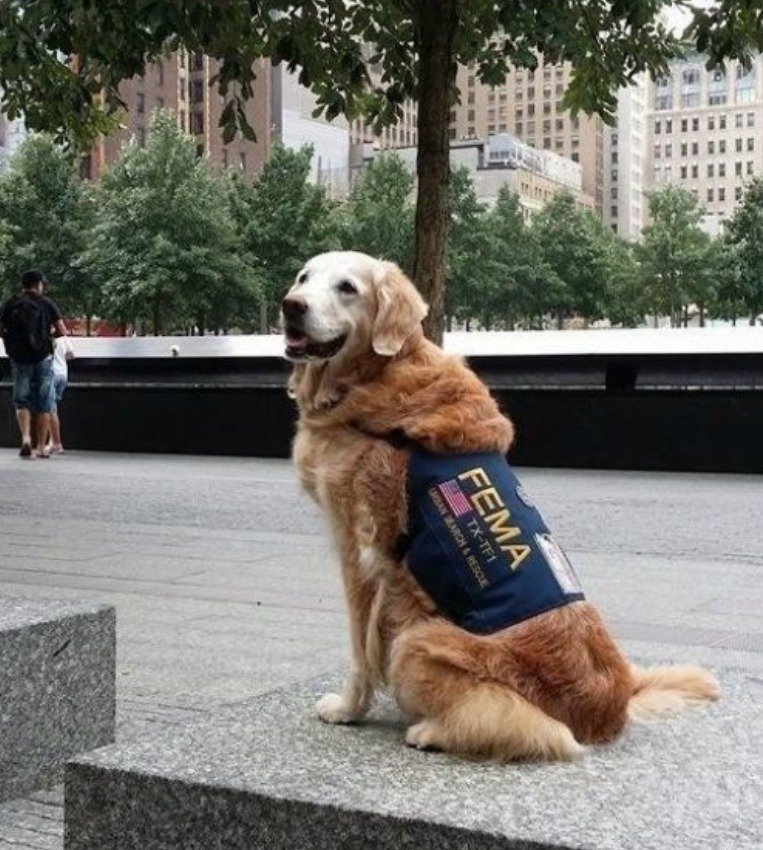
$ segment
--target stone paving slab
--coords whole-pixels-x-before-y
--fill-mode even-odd
[[[79,753],[114,741],[115,685],[115,611],[110,606],[75,604],[59,601],[47,602],[2,596],[0,600],[0,802],[59,779],[65,759]]]
[[[617,744],[591,749],[575,764],[485,765],[407,749],[403,744],[403,726],[393,705],[384,700],[366,723],[351,727],[329,727],[314,717],[313,700],[331,683],[321,682],[282,691],[240,705],[205,722],[172,727],[148,742],[108,747],[70,763],[66,777],[66,850],[172,850],[338,848],[345,850],[441,850],[531,848],[583,848],[587,850],[759,850],[763,839],[759,808],[763,793],[762,682],[741,670],[727,669],[719,671],[725,698],[719,704],[645,726],[631,726]]]

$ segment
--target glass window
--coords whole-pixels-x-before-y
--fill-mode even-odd
[[[191,132],[195,134],[202,134],[204,131],[204,117],[202,112],[193,112],[192,115],[192,121]]]
[[[687,167],[686,165],[682,165],[680,171],[680,175],[682,179],[686,179],[687,177]]]
[[[754,150],[754,137],[748,137],[747,140],[746,147],[748,152],[750,152]]]
[[[691,177],[695,179],[698,177],[698,164],[693,164],[691,170]]]
[[[515,132],[517,135],[521,135],[523,131],[523,126],[522,122],[516,122],[515,125]]]
[[[661,132],[661,121],[657,120],[656,122],[655,120],[655,126],[654,130],[655,134],[660,134]]]
[[[672,144],[668,143],[665,146],[664,154],[665,158],[671,158],[672,156]]]
[[[746,166],[746,173],[751,176],[754,172],[754,162],[752,161],[747,161]]]
[[[543,148],[546,149],[551,149],[551,139],[548,137],[544,137],[543,142]]]
[[[734,192],[735,196],[735,200],[739,201],[742,197],[742,187],[738,186],[736,186]]]
[[[699,129],[699,118],[697,117],[693,117],[692,120],[692,130],[694,131],[698,131]]]
[[[564,123],[563,119],[559,118],[557,119],[556,120],[556,130],[561,132],[564,128]]]
[[[681,155],[682,157],[686,157],[688,153],[688,143],[684,142],[682,143],[681,144]]]
[[[668,134],[672,133],[672,126],[673,124],[672,119],[667,119],[665,122],[665,133]]]
[[[741,176],[742,174],[742,162],[738,160],[735,164],[735,175],[737,176]]]
[[[575,162],[579,162],[579,152],[575,151],[573,151],[570,156],[571,160]]]
[[[683,93],[681,99],[682,107],[689,108],[698,107],[700,104],[700,96],[699,92],[691,92],[689,93]]]
[[[747,114],[747,127],[754,127],[755,123],[755,114],[752,112],[748,113]]]
[[[681,122],[681,132],[685,134],[688,130],[688,119],[682,119]]]
[[[712,132],[715,128],[715,120],[714,116],[709,116],[708,119],[708,130]]]
[[[714,165],[715,164],[711,163],[707,165],[707,176],[710,178],[714,177]]]
[[[723,114],[719,116],[719,129],[721,130],[725,130],[727,122],[726,121],[726,116],[727,115]]]
[[[726,164],[724,163],[719,163],[718,166],[718,176],[722,178],[725,177],[726,173]]]
[[[661,156],[661,145],[659,144],[655,144],[654,147],[654,159],[659,159]]]
[[[699,154],[699,143],[697,142],[693,142],[692,145],[692,155],[696,155],[695,156]]]
[[[719,153],[721,154],[725,154],[726,152],[726,141],[725,139],[721,139],[720,141],[719,139]]]
[[[735,140],[735,148],[736,152],[741,152],[743,148],[743,141],[740,137]]]
[[[468,92],[467,101],[468,104],[475,104],[475,92],[473,91]],[[489,102],[494,102],[494,96],[491,95],[489,98]]]
[[[535,108],[534,104],[529,104],[527,108],[527,112],[529,118],[535,115]]]
[[[721,202],[725,201],[725,188],[723,187],[719,187],[718,190],[718,201]]]
[[[145,147],[145,129],[142,127],[138,127],[136,130],[136,136],[137,142],[140,147]]]
[[[712,188],[708,188],[707,191],[707,201],[709,202],[713,202],[714,200],[714,189]]]
[[[617,187],[613,187],[612,189],[611,187],[611,198],[615,200],[618,198],[618,189]]]
[[[616,205],[612,205],[610,211],[612,218],[617,217],[618,213],[618,208]]]
[[[735,127],[740,129],[743,125],[743,114],[738,112],[735,116]]]
[[[191,64],[191,70],[195,71],[199,71],[203,70],[204,64],[204,57],[203,53],[199,52],[195,52],[192,57]]]
[[[715,154],[715,143],[713,140],[709,140],[707,146],[707,153],[711,155]]]

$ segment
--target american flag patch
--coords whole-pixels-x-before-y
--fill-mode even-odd
[[[438,485],[439,492],[450,508],[452,512],[456,517],[460,517],[472,512],[473,510],[471,503],[455,479],[451,479]]]

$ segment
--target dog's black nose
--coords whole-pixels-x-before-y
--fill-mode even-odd
[[[286,318],[296,318],[304,315],[308,309],[307,303],[301,298],[293,296],[288,296],[283,299],[281,307],[283,313]]]

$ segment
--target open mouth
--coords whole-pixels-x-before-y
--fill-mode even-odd
[[[334,356],[340,351],[347,339],[348,334],[343,334],[327,342],[312,341],[304,331],[287,326],[285,335],[286,347],[286,356],[290,359],[329,359]]]

